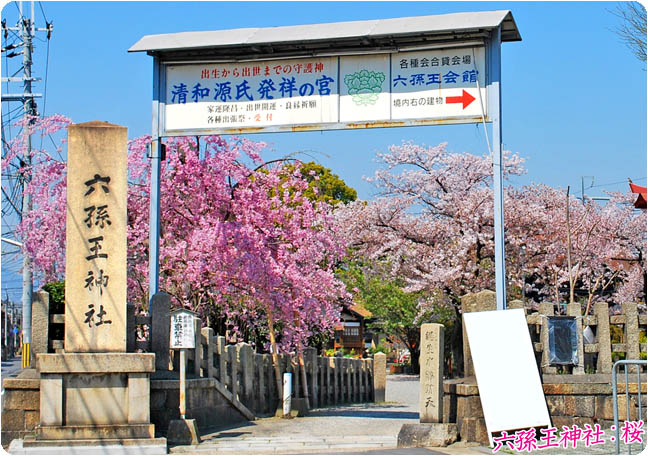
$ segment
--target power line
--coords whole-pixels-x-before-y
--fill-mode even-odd
[[[606,186],[628,183],[627,179],[621,181],[603,184],[594,185],[587,188],[594,188]],[[642,181],[646,180],[646,177],[641,177],[639,178],[632,178],[632,182],[638,181]]]

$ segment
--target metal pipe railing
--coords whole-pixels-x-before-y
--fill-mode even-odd
[[[630,399],[629,388],[628,365],[637,365],[637,387],[638,419],[642,419],[641,390],[641,365],[648,366],[648,360],[620,360],[614,363],[612,370],[612,383],[613,405],[614,420],[615,438],[616,454],[620,454],[619,426],[618,407],[617,384],[617,368],[622,365],[624,366],[626,407],[626,420],[630,422]],[[632,445],[628,444],[628,454],[632,454]],[[640,451],[644,449],[644,444],[642,439]]]

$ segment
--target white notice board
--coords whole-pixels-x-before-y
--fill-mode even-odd
[[[170,343],[170,349],[191,349],[195,348],[195,336],[194,319],[196,314],[190,311],[184,309],[181,309],[171,312]]]
[[[504,310],[467,313],[463,315],[466,332],[473,361],[485,421],[491,445],[493,444],[492,433],[534,427],[551,426],[549,414],[523,309]]]

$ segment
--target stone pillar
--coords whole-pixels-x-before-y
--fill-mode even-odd
[[[32,314],[32,325],[31,354],[32,366],[36,365],[37,354],[48,353],[48,342],[50,322],[49,309],[49,294],[45,291],[39,291],[33,295]]]
[[[251,346],[245,343],[240,345],[238,350],[239,352],[240,365],[241,369],[241,378],[242,382],[240,395],[242,400],[240,401],[249,408],[254,408],[253,388],[254,376],[254,353]]]
[[[512,300],[507,303],[507,309],[525,309],[525,307],[523,301],[519,300]]]
[[[207,363],[205,375],[207,378],[211,378],[215,377],[214,354],[214,332],[212,328],[206,327],[201,328],[202,342],[206,347],[206,351]]]
[[[127,128],[101,122],[90,122],[68,127],[68,138],[65,313],[65,354],[41,353],[37,357],[41,379],[40,402],[40,426],[36,426],[34,438],[23,442],[24,447],[41,447],[41,453],[49,453],[48,446],[60,447],[61,442],[81,444],[85,443],[98,448],[109,442],[128,439],[135,445],[161,445],[166,451],[166,441],[154,439],[155,429],[150,420],[150,375],[155,369],[155,355],[151,353],[127,353],[126,249],[127,161]]]
[[[256,393],[258,397],[257,411],[262,414],[266,412],[266,405],[268,402],[269,395],[265,392],[266,383],[265,355],[255,353],[255,365],[257,370],[258,380],[258,390]]]
[[[126,297],[127,161],[127,128],[96,121],[68,127],[67,171],[66,272],[65,295],[65,353],[102,352],[126,352]]]
[[[374,402],[385,402],[386,378],[386,354],[379,352],[373,355],[373,380]]]
[[[199,378],[201,377],[201,371],[203,355],[203,347],[201,342],[202,340],[201,327],[202,323],[199,317],[194,317],[194,336],[195,340],[194,347],[195,345],[194,354],[194,375]]]
[[[238,370],[239,366],[237,353],[237,349],[236,345],[226,345],[226,351],[231,368],[231,374],[229,380],[228,386],[234,398],[238,399],[239,386],[238,381]]]
[[[594,312],[597,320],[596,339],[599,349],[597,361],[597,373],[610,374],[612,371],[611,344],[610,329],[609,310],[607,302],[598,302],[594,304]]]
[[[169,371],[170,330],[170,296],[165,293],[161,292],[154,295],[152,301],[152,305],[149,311],[151,318],[151,349],[155,355],[155,364],[156,370]]]
[[[489,311],[497,309],[496,296],[495,292],[488,290],[484,290],[474,294],[469,294],[462,296],[461,301],[462,315],[470,312]],[[475,376],[474,369],[470,352],[468,340],[465,328],[463,328],[463,344],[464,366],[464,377],[470,377]]]
[[[420,423],[439,423],[443,422],[443,369],[444,347],[444,326],[440,324],[433,323],[421,325],[421,331],[420,374]]]
[[[224,385],[226,385],[227,381],[226,361],[225,338],[224,336],[216,336],[216,350],[218,355],[219,363],[218,376],[219,376],[218,380]]]
[[[578,349],[577,348],[578,364],[573,367],[573,374],[581,375],[585,374],[584,368],[585,362],[584,356],[583,333],[583,323],[580,303],[571,303],[567,305],[567,314],[570,316],[576,317],[577,343]]]
[[[623,313],[625,317],[624,338],[626,349],[626,360],[639,360],[640,358],[639,331],[637,303],[623,303],[622,306]],[[637,373],[637,366],[632,366],[627,366],[629,373]]]
[[[549,302],[544,302],[539,305],[538,310],[541,317],[541,341],[543,349],[542,354],[542,362],[541,360],[542,373],[551,374],[557,373],[557,369],[549,364],[549,334],[547,316],[554,316],[554,304]]]

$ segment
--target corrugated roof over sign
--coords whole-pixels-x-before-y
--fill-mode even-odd
[[[519,41],[521,38],[511,12],[507,10],[497,11],[474,12],[361,21],[260,28],[249,28],[196,32],[187,32],[144,36],[130,48],[129,52],[145,51],[150,54],[171,55],[183,53],[187,55],[207,55],[206,50],[216,51],[215,55],[226,55],[223,51],[229,51],[229,55],[271,54],[288,50],[287,45],[292,51],[323,52],[327,50],[351,48],[359,50],[363,47],[379,49],[410,44],[421,45],[428,43],[456,41],[478,36],[502,25],[502,41]]]

